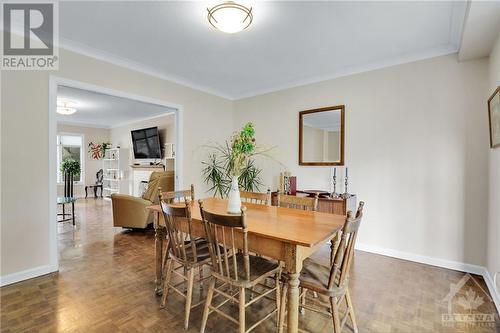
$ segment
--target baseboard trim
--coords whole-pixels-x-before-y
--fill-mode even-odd
[[[59,270],[51,265],[45,265],[26,270],[6,275],[0,277],[0,287],[6,286],[12,284],[33,278],[51,273],[55,272]]]
[[[479,275],[483,275],[484,271],[484,267],[460,262],[441,259],[405,252],[391,249],[388,249],[370,245],[357,243],[356,249],[363,251],[382,255],[396,258],[425,264],[433,266],[455,270]]]
[[[494,281],[487,268],[483,267],[484,271],[483,274],[482,274],[489,291],[491,295],[497,309],[498,313],[500,313],[500,297],[499,292],[496,287],[494,283]]]
[[[481,275],[484,279],[497,310],[500,314],[500,297],[494,285],[493,279],[485,267],[466,263],[429,257],[396,250],[389,249],[360,243],[356,243],[356,250],[382,255],[395,258],[424,264],[473,274],[477,275]]]

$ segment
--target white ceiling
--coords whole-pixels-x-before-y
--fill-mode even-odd
[[[416,2],[326,2],[253,1],[254,21],[248,30],[235,34],[225,34],[210,27],[206,18],[206,7],[214,2],[145,2],[119,1],[101,2],[69,1],[60,3],[60,39],[63,47],[108,60],[228,98],[235,99],[354,73],[455,52],[458,50],[467,2],[428,1]]]
[[[459,60],[466,60],[484,57],[489,55],[500,30],[500,0],[487,2],[483,1],[472,1],[467,14],[467,18],[463,33],[459,56]]]
[[[58,99],[74,102],[77,112],[71,115],[62,115],[58,114],[56,119],[58,123],[69,124],[92,127],[105,128],[110,128],[124,125],[146,119],[162,116],[175,111],[166,107],[156,105],[119,97],[63,86],[59,86],[57,94]]]

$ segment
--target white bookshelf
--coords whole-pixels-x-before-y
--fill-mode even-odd
[[[114,193],[128,194],[128,181],[129,159],[129,153],[127,148],[111,148],[110,149],[106,149],[104,157],[102,161],[104,174],[103,177],[103,197],[110,197]]]

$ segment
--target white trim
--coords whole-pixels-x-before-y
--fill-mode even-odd
[[[322,82],[349,76],[400,65],[429,59],[433,58],[457,53],[458,49],[454,45],[446,44],[427,51],[414,54],[407,54],[398,56],[384,60],[375,62],[369,64],[359,65],[341,69],[331,74],[315,76],[305,79],[293,80],[281,85],[271,88],[249,91],[233,96],[232,99],[236,101],[243,99],[267,94],[298,87]]]
[[[82,44],[67,40],[61,38],[61,47],[74,52],[119,66],[143,73],[157,78],[165,80],[220,97],[232,101],[266,94],[292,88],[348,76],[385,68],[399,65],[428,59],[441,56],[457,53],[458,47],[452,43],[436,47],[426,51],[413,54],[406,54],[393,57],[385,60],[344,68],[330,74],[311,77],[306,79],[293,80],[281,85],[270,88],[253,90],[238,94],[227,94],[207,87],[201,86],[177,77],[166,75],[146,66],[122,57],[98,50]]]
[[[452,10],[450,14],[450,38],[449,36],[450,43],[456,47],[459,52],[462,44],[463,39],[463,35],[465,28],[465,24],[468,18],[469,10],[470,10],[471,0],[464,1],[454,1],[452,4]]]
[[[48,221],[56,221],[57,217],[57,207],[56,203],[57,193],[56,153],[57,120],[56,116],[57,96],[57,86],[64,86],[86,90],[108,95],[130,99],[146,103],[162,106],[175,110],[176,120],[176,139],[175,190],[183,189],[183,165],[182,161],[183,153],[183,116],[184,110],[182,105],[161,100],[112,89],[83,82],[64,78],[51,74],[49,77],[49,132],[48,136],[49,148],[49,193],[48,198],[49,212]],[[49,223],[50,265],[53,269],[52,271],[58,271],[58,257],[57,227],[56,223]]]
[[[230,96],[219,91],[193,82],[179,77],[160,73],[155,69],[151,67],[120,56],[96,49],[84,44],[63,38],[59,38],[59,47],[79,54],[100,60],[122,67],[136,71],[154,77],[174,83],[215,96],[230,100],[234,100]]]
[[[485,267],[466,263],[424,256],[396,250],[389,249],[360,243],[356,243],[356,250],[372,253],[395,258],[419,263],[439,267],[473,274],[482,276],[488,288],[490,294],[499,314],[500,312],[500,297],[494,285],[493,279]]]
[[[454,261],[425,256],[411,253],[364,244],[360,243],[356,243],[356,249],[358,250],[382,255],[396,258],[411,261],[444,268],[470,273],[478,275],[482,275],[484,271],[484,267],[481,266]]]
[[[483,274],[482,274],[489,291],[494,303],[495,303],[498,312],[500,313],[500,296],[493,279],[490,274],[487,268],[483,267],[484,271]]]
[[[49,224],[49,256],[50,264],[55,270],[59,270],[58,251],[57,226],[57,206],[56,202],[57,194],[57,147],[56,143],[57,133],[57,119],[56,115],[57,103],[57,80],[53,79],[51,75],[49,75],[49,91],[48,128],[49,130],[48,135],[49,151],[48,168],[49,172],[48,179],[49,183],[48,187],[49,191],[48,196],[49,214],[48,218]]]
[[[50,265],[45,265],[22,271],[6,275],[0,277],[0,287],[6,286],[15,283],[29,279],[48,274],[58,271],[57,267]]]

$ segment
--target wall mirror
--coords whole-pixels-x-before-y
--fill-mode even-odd
[[[299,165],[308,166],[336,166],[344,164],[344,139],[345,135],[344,130],[345,117],[344,113],[345,109],[344,105],[335,106],[303,111],[299,113]]]

